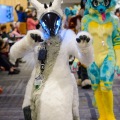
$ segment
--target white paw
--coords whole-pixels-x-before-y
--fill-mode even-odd
[[[92,37],[88,32],[82,31],[83,32],[79,32],[77,35],[76,40],[78,44],[78,45],[80,48],[84,48],[92,44]]]
[[[85,80],[81,83],[82,88],[83,87],[89,85],[91,85],[91,81],[89,79],[87,79]]]

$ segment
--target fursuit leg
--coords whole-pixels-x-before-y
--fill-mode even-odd
[[[79,99],[78,90],[75,78],[74,78],[72,82],[73,82],[73,109],[72,107],[73,115],[73,120],[80,120],[79,109]]]
[[[116,120],[114,115],[113,106],[113,94],[112,90],[107,90],[102,92],[103,96],[104,105],[107,117],[107,119],[105,120]]]
[[[34,69],[31,76],[30,80],[29,80],[27,85],[26,88],[24,99],[22,107],[25,119],[26,120],[32,120],[31,117],[31,107],[32,95],[34,83],[34,79],[35,69]]]
[[[102,95],[102,90],[101,92],[100,86],[96,89],[98,90],[95,90],[94,94],[96,102],[98,109],[99,115],[99,119],[97,120],[107,120],[106,117],[106,115],[104,103]]]

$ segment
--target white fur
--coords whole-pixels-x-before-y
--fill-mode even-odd
[[[27,36],[26,36],[20,40],[20,41],[15,43],[14,46],[15,47],[11,47],[10,52],[10,61],[14,64],[16,63],[14,62],[18,59],[16,58],[20,58],[26,55],[28,52],[33,51],[35,46],[39,44],[40,43],[35,43],[34,41],[30,36],[31,33],[37,34],[41,36],[43,40],[43,35],[40,31],[36,30],[31,30],[33,31],[29,31],[27,34]]]
[[[89,79],[85,79],[81,84],[82,87],[89,85],[91,85],[91,81]]]
[[[43,14],[51,11],[55,11],[59,14],[61,15],[59,16],[63,16],[63,13],[61,7],[61,0],[54,0],[51,7],[49,7],[46,9],[45,9],[43,4],[42,4],[36,0],[32,0],[30,1],[35,8],[37,8],[37,15],[38,21],[42,15]]]
[[[81,57],[82,59],[80,61],[81,63],[87,66],[89,66],[94,60],[93,49],[92,45],[93,39],[91,35],[87,32],[86,31],[82,31],[78,33],[76,37],[77,38],[82,35],[85,35],[90,38],[90,40],[87,44],[87,42],[83,42],[83,40],[81,43],[77,44],[80,50],[80,52],[82,56]]]
[[[45,10],[44,5],[39,2],[37,1],[39,0],[30,0],[31,4],[37,9],[37,18],[40,19],[40,17],[44,12]]]
[[[69,30],[63,30],[60,32],[60,36],[62,39],[62,43],[60,47],[60,50],[53,68],[45,83],[43,90],[33,91],[34,83],[35,78],[37,70],[41,69],[40,68],[40,64],[38,60],[37,61],[38,55],[38,50],[34,49],[40,43],[35,43],[33,39],[30,37],[30,33],[39,34],[43,39],[43,35],[41,31],[33,30],[29,32],[28,32],[26,36],[21,40],[13,45],[10,51],[10,57],[12,62],[14,63],[17,58],[21,58],[22,57],[27,53],[31,51],[34,51],[35,65],[35,66],[31,75],[31,77],[27,84],[26,89],[25,95],[23,103],[23,108],[30,105],[32,110],[32,118],[36,117],[34,113],[37,113],[37,118],[33,119],[36,120],[78,120],[80,119],[79,114],[79,100],[77,87],[74,76],[71,73],[69,66],[69,55],[72,55],[79,59],[81,62],[87,66],[92,62],[93,58],[92,53],[93,55],[92,45],[91,47],[92,41],[91,43],[92,39],[89,43],[82,43],[78,44],[76,41],[76,37],[79,37],[80,33],[79,32],[77,36],[76,35],[73,31]],[[43,5],[36,0],[31,0],[32,4],[37,8],[38,14],[38,19],[40,18],[42,14],[46,12],[53,11],[53,10],[57,12],[62,16],[61,4],[61,0],[54,0],[52,7],[50,7],[46,9],[44,9]],[[91,36],[87,33],[83,33],[83,34],[87,35],[86,34],[90,37]],[[34,98],[36,100],[33,102]]]
[[[71,73],[70,69],[69,68],[69,55],[72,55],[76,57],[81,61],[86,61],[87,57],[91,55],[91,50],[90,52],[89,46],[91,49],[91,45],[88,46],[86,43],[86,47],[87,46],[86,50],[88,50],[86,54],[89,54],[87,55],[82,55],[85,54],[81,52],[83,48],[78,49],[78,47],[75,39],[76,37],[75,33],[70,30],[65,31],[67,30],[63,30],[61,33],[62,38],[64,36],[60,49],[59,54],[56,60],[56,62],[51,73],[48,78],[46,82],[43,90],[41,95],[39,95],[39,92],[33,93],[33,89],[35,76],[36,70],[39,69],[40,64],[36,57],[38,57],[36,51],[35,52],[35,56],[33,56],[36,60],[36,64],[34,68],[30,79],[27,84],[26,89],[25,96],[23,104],[23,108],[29,105],[33,105],[31,101],[32,93],[35,97],[37,93],[40,97],[36,100],[39,102],[35,104],[35,106],[39,108],[34,112],[37,112],[38,116],[37,115],[37,120],[74,120],[72,119],[78,120],[80,119],[79,115],[79,111],[78,107],[79,107],[78,93],[77,86],[75,82],[75,79]],[[30,33],[36,33],[41,35],[43,34],[39,31],[35,30],[34,31],[30,31],[22,40],[13,45],[10,52],[11,58],[15,59],[14,60],[18,57],[22,57],[26,53],[31,50],[33,50],[36,45],[37,45],[30,37]],[[62,34],[66,31],[66,35]]]

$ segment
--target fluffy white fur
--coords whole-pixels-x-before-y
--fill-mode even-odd
[[[52,11],[55,11],[61,15],[62,18],[63,14],[61,7],[61,0],[54,0],[52,6],[53,7],[47,7],[49,8],[45,9],[43,4],[42,4],[36,0],[32,0],[30,1],[37,10],[37,14],[39,14],[37,16],[38,20],[39,20],[42,14]]]
[[[34,51],[35,55],[36,56],[32,56],[35,58],[35,66],[31,75],[31,77],[27,84],[26,89],[25,95],[23,103],[23,108],[30,105],[32,110],[32,116],[33,120],[80,120],[79,113],[79,100],[77,87],[74,76],[71,73],[69,66],[69,55],[72,55],[79,59],[81,62],[87,66],[93,61],[93,56],[92,42],[90,41],[89,43],[83,42],[79,44],[76,41],[76,37],[79,37],[80,33],[79,32],[77,36],[76,35],[73,31],[69,30],[61,30],[60,35],[62,39],[62,44],[61,42],[60,50],[53,68],[51,71],[51,73],[48,77],[42,90],[41,89],[37,91],[33,91],[34,83],[36,72],[40,68],[40,64],[38,60],[37,61],[38,55],[38,50],[34,49],[36,45],[37,46],[41,44],[35,43],[33,39],[30,37],[30,33],[39,34],[44,40],[42,32],[38,30],[33,30],[28,32],[26,36],[21,40],[13,45],[10,51],[10,58],[13,63],[14,63],[17,58],[21,58],[22,57],[29,52]],[[46,9],[42,8],[43,6],[42,4],[35,0],[31,0],[32,4],[37,8],[38,14],[38,19],[45,12],[52,10],[56,10],[62,17],[62,11],[60,7],[60,4],[61,0],[54,0],[53,5],[51,8]],[[87,34],[90,38],[90,35],[86,33],[85,32],[82,34]],[[34,113],[36,113],[38,117],[36,117]],[[35,101],[34,102],[31,100],[35,99]],[[54,39],[53,37],[51,40]]]
[[[38,113],[37,120],[71,120],[76,119],[74,120],[79,120],[79,111],[78,107],[79,107],[78,93],[77,88],[74,77],[73,76],[70,71],[69,66],[69,55],[73,55],[81,61],[85,61],[84,64],[88,65],[94,59],[91,59],[92,49],[91,44],[87,43],[83,43],[84,47],[82,47],[82,43],[79,45],[81,46],[78,50],[78,46],[77,43],[75,39],[76,37],[75,33],[70,30],[67,30],[64,38],[61,45],[59,54],[56,60],[56,62],[51,73],[48,78],[46,82],[43,90],[42,93],[38,98],[39,104],[36,104],[36,106],[39,106],[38,111],[35,111]],[[23,57],[25,54],[34,49],[34,48],[38,43],[36,44],[32,38],[30,38],[30,33],[33,33],[41,35],[43,34],[40,31],[34,30],[29,32],[28,33],[22,40],[18,42],[13,45],[10,51],[10,56],[15,59],[12,60],[14,60],[18,58]],[[33,56],[36,60],[36,64],[34,68],[30,79],[27,84],[25,96],[23,104],[23,108],[29,105],[31,105],[31,97],[33,93],[32,92],[34,84],[35,75],[36,69],[39,69],[38,65],[39,66],[40,66],[39,62],[36,58],[38,57],[36,53],[35,52],[35,56]],[[62,30],[61,35],[66,31]],[[86,50],[86,53],[83,52],[83,49]],[[35,93],[38,94],[40,93]]]

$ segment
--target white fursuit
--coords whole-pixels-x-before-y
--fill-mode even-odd
[[[79,111],[79,102],[78,91],[75,78],[74,77],[71,73],[69,66],[69,55],[72,55],[79,59],[82,63],[88,66],[93,60],[93,54],[92,39],[91,37],[88,33],[84,32],[80,32],[76,37],[76,35],[73,31],[69,30],[61,30],[60,34],[59,34],[62,39],[60,46],[55,62],[53,62],[52,68],[50,71],[50,73],[41,88],[37,90],[34,90],[34,84],[36,73],[37,70],[40,69],[40,64],[38,60],[37,61],[38,55],[37,50],[33,49],[37,46],[40,45],[37,41],[36,44],[33,39],[30,36],[31,33],[40,35],[44,40],[43,33],[39,30],[30,30],[24,38],[14,44],[10,50],[10,58],[12,63],[14,63],[18,57],[19,58],[20,58],[32,51],[34,51],[36,56],[32,56],[35,58],[36,63],[30,78],[26,87],[25,95],[22,107],[31,106],[31,110],[32,120],[80,120]],[[89,42],[83,42],[77,43],[75,39],[81,35],[86,35],[90,38],[91,38]],[[33,4],[34,2],[34,6],[38,7],[39,3],[38,1],[34,0],[30,2],[32,2]],[[57,5],[60,5],[61,1],[62,0],[55,0],[53,4],[56,6],[56,2],[60,3]],[[51,42],[54,39],[59,40],[58,36],[54,37],[56,38],[51,38]],[[59,6],[54,8],[56,8],[61,7]],[[41,14],[40,12],[39,16],[39,18]],[[37,6],[36,4],[37,1]],[[43,11],[45,10],[40,10]]]

